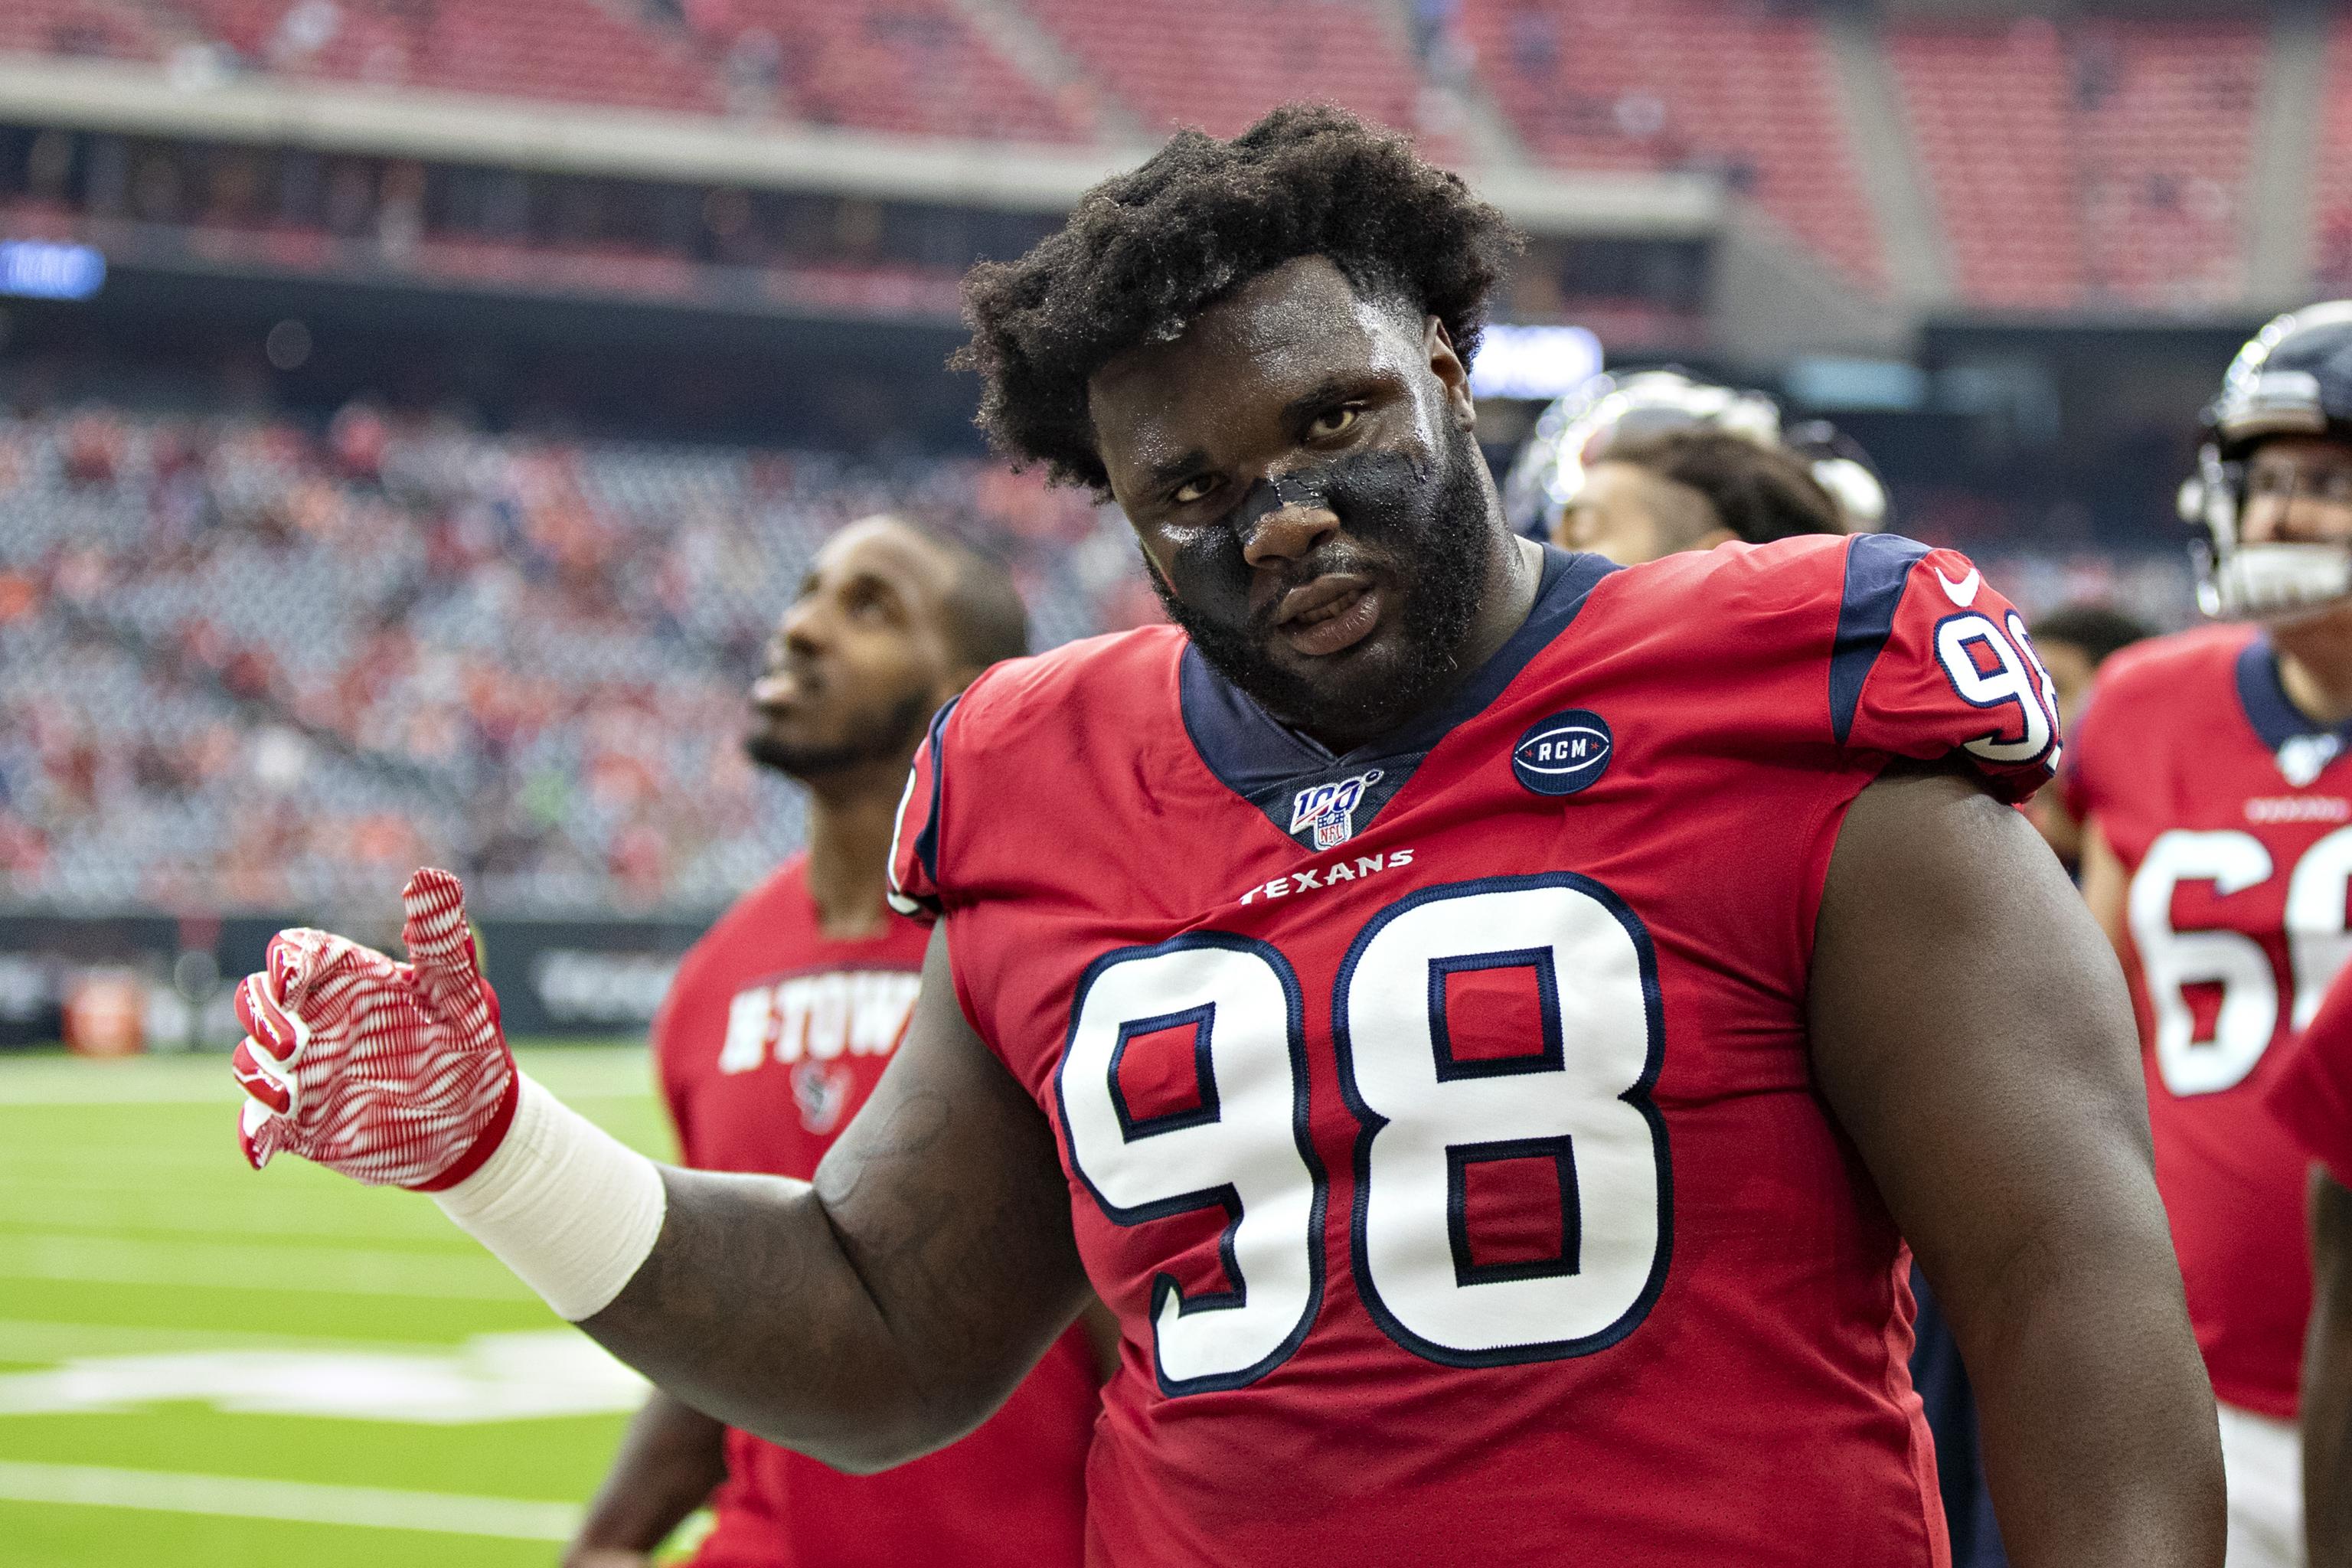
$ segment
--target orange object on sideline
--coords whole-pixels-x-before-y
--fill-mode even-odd
[[[65,1042],[70,1050],[80,1056],[110,1058],[135,1055],[143,1051],[144,983],[137,973],[124,970],[94,970],[80,975],[68,989],[63,1008]]]

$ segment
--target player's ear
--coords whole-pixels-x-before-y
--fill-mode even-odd
[[[1444,385],[1457,426],[1465,431],[1475,428],[1475,410],[1470,389],[1468,368],[1456,351],[1447,329],[1439,318],[1431,314],[1424,322],[1424,350],[1431,371]]]

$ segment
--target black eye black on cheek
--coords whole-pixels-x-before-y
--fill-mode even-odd
[[[1211,525],[1183,529],[1174,541],[1171,574],[1200,585],[1246,584],[1250,574],[1238,535],[1221,520]]]

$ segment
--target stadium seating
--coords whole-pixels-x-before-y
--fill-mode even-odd
[[[1979,307],[2041,311],[2098,305],[2195,310],[2231,302],[2242,284],[2244,212],[2253,108],[2263,58],[2259,24],[2229,18],[2093,20],[2064,28],[2031,17],[2000,27],[1913,22],[1891,30],[1888,44],[1964,297]]]
[[[0,51],[151,60],[162,58],[163,44],[147,11],[132,0],[9,0],[0,6]]]
[[[1091,108],[1081,95],[1064,105],[1048,97],[979,38],[945,0],[731,0],[723,32],[714,32],[738,61],[772,52],[780,109],[805,121],[902,133],[1040,142],[1070,142],[1091,129]]]
[[[500,0],[497,5],[451,5],[443,0],[169,0],[247,61],[275,71],[496,95],[604,103],[674,110],[776,114],[805,121],[902,133],[1041,141],[1073,140],[1088,110],[1081,100],[1066,111],[979,41],[946,0],[732,0],[681,7],[671,22],[604,0]]]
[[[1197,126],[1217,135],[1233,135],[1280,101],[1301,97],[1336,102],[1389,125],[1412,126],[1419,76],[1402,47],[1360,0],[1129,0],[1107,5],[1099,0],[1026,0],[1027,11],[1048,27],[1069,52],[1155,127]]]
[[[170,0],[170,4],[252,62],[276,71],[478,93],[687,110],[717,110],[723,101],[711,67],[683,37],[663,37],[594,0],[502,0],[497,5],[446,4],[442,0]]]
[[[1562,166],[1604,170],[1717,169],[1852,278],[1872,285],[1883,280],[1884,263],[1835,96],[1826,48],[1817,22],[1801,12],[1715,0],[1466,0],[1463,14],[1486,82],[1530,150]]]
[[[1151,615],[1124,531],[1081,498],[971,460],[911,459],[881,470],[813,454],[560,445],[390,426],[355,408],[323,439],[269,421],[139,419],[104,411],[0,423],[0,893],[69,908],[200,901],[264,909],[380,898],[386,880],[424,859],[465,868],[491,910],[710,909],[750,884],[798,834],[796,798],[741,759],[742,693],[768,631],[821,539],[847,519],[898,506],[981,541],[1015,564],[1041,647]]]
[[[1465,145],[1454,84],[1490,97],[1528,153],[1556,166],[1600,171],[1696,169],[1719,173],[1855,284],[1883,289],[1886,266],[1817,14],[1773,0],[990,0],[1010,26],[1033,25],[1078,68],[1076,83],[1047,87],[996,49],[955,0],[17,0],[0,6],[0,49],[161,59],[188,42],[213,37],[254,68],[478,93],[793,120],[898,134],[1050,142],[1091,140],[1117,119],[1231,133],[1286,98],[1322,98],[1421,134],[1442,157]],[[1888,23],[1882,35],[1962,299],[1999,312],[2095,308],[2208,312],[2242,296],[2252,134],[2267,42],[2259,16],[1941,17],[1911,9]],[[2315,220],[2323,277],[2352,286],[2352,17],[2335,19]]]
[[[1889,35],[1890,58],[1904,91],[1914,133],[1963,294],[1980,304],[1999,308],[2054,308],[2072,301],[2083,283],[2083,239],[2064,86],[2063,47],[2054,27],[2032,24],[2005,28],[1910,26]]]

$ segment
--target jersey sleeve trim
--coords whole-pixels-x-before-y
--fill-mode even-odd
[[[960,695],[948,700],[933,717],[916,767],[912,768],[897,814],[889,858],[889,879],[886,901],[899,914],[910,917],[940,915],[938,858],[944,759],[942,751],[944,727],[961,700]],[[902,885],[900,845],[926,770],[929,775],[921,824],[910,847],[930,890],[911,892]],[[922,758],[928,758],[928,771],[921,764]]]
[[[1929,552],[1930,546],[1892,533],[1853,535],[1847,548],[1842,600],[1830,666],[1830,704],[1833,739],[1842,745],[1848,741],[1869,675],[1893,633],[1897,611],[1913,566]]]

